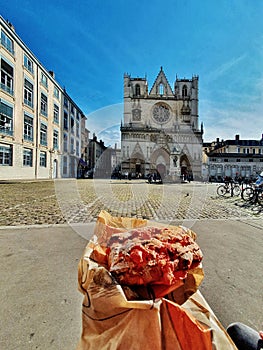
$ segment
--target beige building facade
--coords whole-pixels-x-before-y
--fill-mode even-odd
[[[226,178],[230,178],[241,181],[250,180],[254,181],[259,173],[260,174],[263,170],[263,133],[260,139],[241,139],[239,135],[236,135],[234,139],[223,140],[219,141],[219,138],[212,142],[203,144],[203,177],[205,180],[216,181],[222,181]]]
[[[176,180],[183,177],[188,177],[192,179],[201,179],[202,159],[202,125],[199,129],[198,100],[198,77],[194,76],[190,79],[176,79],[173,90],[170,85],[162,68],[162,66],[150,91],[148,91],[148,83],[146,78],[133,78],[127,74],[124,75],[124,114],[121,131],[122,173],[129,173],[133,176],[141,175],[146,176],[152,173],[156,172],[161,175],[162,179]]]
[[[82,111],[68,95],[65,90],[61,88],[55,79],[54,73],[46,70],[30,50],[17,35],[12,24],[0,17],[1,45],[0,44],[1,74],[0,103],[0,179],[6,180],[11,179],[45,179],[65,177],[76,177],[78,161],[81,156],[81,137],[82,133],[81,128],[82,120],[86,119]]]

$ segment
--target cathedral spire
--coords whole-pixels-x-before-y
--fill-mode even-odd
[[[165,74],[163,70],[163,68],[161,65],[159,73],[150,91],[149,95],[156,96],[166,96],[164,97],[170,96],[170,97],[174,96],[170,85]]]

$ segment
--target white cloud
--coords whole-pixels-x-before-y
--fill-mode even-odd
[[[121,147],[120,140],[121,142],[120,124],[116,124],[118,125],[115,125],[106,129],[105,129],[98,133],[98,138],[103,140],[105,145],[108,147],[111,146],[113,149],[115,146],[115,144],[117,144],[117,148],[119,148]]]
[[[253,139],[260,140],[263,132],[262,119],[262,108],[258,104],[257,107],[251,110],[244,110],[240,109],[232,110],[220,108],[215,108],[211,107],[206,110],[203,117],[204,123],[204,135],[203,137],[205,142],[213,141],[217,138],[222,139],[233,139],[237,133],[239,134],[241,139]]]
[[[243,55],[234,58],[224,63],[211,72],[207,74],[206,79],[207,82],[211,83],[211,81],[216,80],[220,77],[226,73],[231,69],[236,66],[242,61],[246,58],[247,54],[243,54]]]
[[[86,124],[92,135],[92,133],[98,134],[112,127],[117,125],[121,122],[123,114],[123,103],[118,103],[120,104],[115,104],[103,107],[103,108],[97,110],[90,113],[86,116],[87,118]]]

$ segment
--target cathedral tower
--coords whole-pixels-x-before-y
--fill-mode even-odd
[[[163,179],[175,180],[181,177],[199,179],[201,178],[202,140],[202,130],[199,129],[198,102],[198,76],[193,76],[192,79],[180,79],[176,78],[173,91],[164,72],[162,66],[149,93],[147,78],[133,78],[127,74],[124,75],[124,113],[121,128],[122,172],[129,173],[134,177],[139,174],[146,176],[150,173],[158,172]]]

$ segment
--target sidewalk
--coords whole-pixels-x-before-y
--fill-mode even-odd
[[[0,228],[1,279],[0,288],[1,301],[0,348],[11,350],[29,350],[33,349],[54,350],[74,350],[81,333],[81,311],[82,295],[77,289],[77,265],[85,246],[93,231],[94,223],[78,225],[56,225],[32,226]],[[263,220],[197,220],[192,228],[198,235],[198,242],[204,254],[203,264],[205,273],[205,278],[201,286],[200,290],[221,322],[225,326],[234,321],[244,322],[253,327],[260,327],[263,321],[262,311],[263,307],[262,282],[263,261],[262,256],[263,237],[262,232]]]

